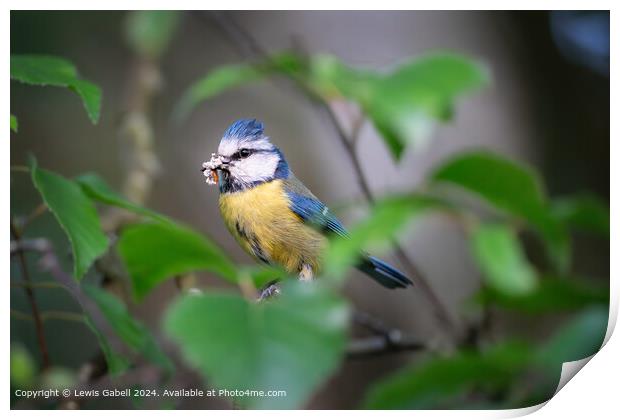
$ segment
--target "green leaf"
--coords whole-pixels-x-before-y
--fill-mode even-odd
[[[431,177],[432,181],[450,184],[458,187],[477,195],[499,209],[507,212],[528,222],[541,233],[546,242],[549,254],[552,260],[561,271],[566,271],[570,261],[570,244],[568,234],[561,223],[552,217],[548,202],[537,175],[529,168],[488,152],[468,152],[455,157],[438,168]]]
[[[87,173],[76,178],[76,180],[86,195],[93,199],[108,205],[122,208],[138,214],[143,215],[162,222],[169,222],[169,219],[151,210],[135,204],[131,202],[116,192],[100,177],[94,173]]]
[[[186,92],[182,98],[176,110],[176,116],[179,120],[186,117],[198,104],[211,98],[225,91],[260,79],[264,74],[251,65],[231,65],[218,68],[209,73],[203,78],[193,84]]]
[[[446,53],[434,53],[415,58],[388,74],[351,68],[343,64],[336,58],[329,56],[312,56],[308,79],[311,84],[326,101],[335,96],[341,96],[359,103],[371,119],[395,158],[400,159],[407,145],[420,145],[428,139],[436,121],[445,121],[451,118],[453,105],[457,97],[488,84],[488,71],[477,62],[459,55]]]
[[[342,237],[334,238],[325,253],[325,266],[324,273],[325,277],[339,279],[343,277],[349,267],[358,262],[363,251],[381,252],[386,250],[393,242],[396,235],[401,232],[411,220],[433,210],[450,210],[446,204],[437,199],[421,195],[406,195],[393,197],[382,200],[373,207],[369,216],[350,231],[348,237]]]
[[[364,106],[396,159],[401,157],[406,145],[416,146],[424,144],[430,136],[436,121],[447,121],[452,117],[454,100],[467,92],[484,86],[488,80],[487,71],[479,64],[467,58],[451,54],[432,54],[417,58],[399,68],[389,76],[380,80],[368,102]]]
[[[83,289],[87,296],[95,302],[114,331],[128,346],[151,362],[161,367],[167,372],[171,372],[174,368],[172,362],[161,349],[146,327],[131,316],[123,303],[113,295],[102,289],[85,284]]]
[[[345,302],[324,288],[319,288],[317,284],[302,284],[291,281],[278,299],[259,305],[237,296],[219,293],[212,293],[196,296],[187,296],[172,305],[165,316],[165,330],[180,346],[185,358],[203,374],[206,380],[220,388],[263,391],[272,390],[283,390],[287,393],[286,397],[249,397],[242,399],[248,408],[298,408],[307,401],[310,396],[337,368],[345,349],[348,309]]]
[[[258,81],[272,74],[277,73],[295,74],[299,71],[300,65],[300,59],[291,54],[285,53],[280,53],[262,62],[221,66],[211,71],[202,78],[195,82],[187,89],[175,110],[176,119],[180,120],[184,118],[199,104],[228,90],[253,82]]]
[[[533,391],[540,395],[539,399],[546,400],[550,398],[556,390],[560,380],[563,363],[580,360],[593,355],[601,348],[605,337],[608,320],[608,308],[599,306],[586,309],[574,317],[540,347],[533,357],[533,366],[536,372],[545,375]]]
[[[551,204],[552,212],[555,217],[570,227],[587,232],[591,232],[605,237],[609,237],[610,231],[610,221],[609,206],[596,197],[591,195],[580,195],[582,196],[566,197],[553,200]]]
[[[585,310],[576,316],[552,336],[538,352],[536,358],[537,363],[541,366],[552,365],[558,366],[565,362],[579,360],[594,354],[601,348],[606,333],[609,314],[607,307],[599,306]]]
[[[532,292],[537,286],[536,272],[526,258],[516,235],[508,226],[496,224],[479,225],[473,233],[471,239],[472,250],[483,274],[483,278],[490,287],[507,295],[523,295]]]
[[[11,343],[10,350],[10,385],[15,388],[28,389],[34,384],[36,378],[37,370],[36,362],[26,348],[20,344]]]
[[[106,361],[108,372],[113,376],[118,376],[125,372],[130,366],[130,361],[124,356],[113,351],[107,339],[101,331],[99,331],[91,319],[87,315],[86,319],[86,323],[96,337],[99,343],[102,352]]]
[[[42,86],[50,86],[65,87],[70,89],[77,93],[81,98],[91,121],[96,124],[100,116],[101,99],[101,91],[99,87],[85,80],[79,78],[77,71],[73,65],[68,61],[57,57],[34,55],[11,55],[10,64],[11,79],[27,84]]]
[[[417,362],[373,386],[368,393],[364,403],[364,408],[373,409],[415,409],[458,408],[463,402],[455,398],[466,395],[473,390],[482,391],[490,394],[509,386],[527,365],[531,349],[524,344],[516,343],[504,343],[493,347],[482,353],[462,351],[450,357],[435,357],[424,363]]]
[[[10,114],[10,128],[13,132],[17,133],[18,131],[18,121],[16,117],[12,114]]]
[[[237,275],[235,266],[217,246],[205,237],[183,226],[171,223],[148,223],[133,225],[123,231],[118,242],[118,250],[132,281],[134,297],[138,299],[142,298],[161,282],[174,276],[197,270],[207,270],[213,272],[230,281],[236,281]]]
[[[166,49],[178,25],[180,13],[176,11],[169,11],[159,10],[155,11],[143,10],[138,11],[131,11],[128,15],[126,29],[126,35],[129,43],[135,51],[145,56],[156,59],[160,57]]]
[[[506,294],[500,291],[486,288],[479,293],[476,299],[482,302],[493,303],[504,309],[518,311],[531,314],[539,314],[581,309],[594,304],[609,304],[609,289],[591,285],[587,280],[581,279],[560,278],[549,276],[544,276],[540,280],[536,289],[525,295]]]
[[[90,200],[82,191],[78,184],[57,174],[37,167],[37,163],[33,159],[31,166],[32,180],[47,206],[53,214],[67,235],[72,247],[74,263],[73,275],[76,281],[80,280],[93,262],[107,250],[108,244],[108,239],[101,228],[99,217],[93,204]]]

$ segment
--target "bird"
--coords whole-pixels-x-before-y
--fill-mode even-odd
[[[253,119],[241,119],[232,123],[225,131],[221,139],[216,153],[212,154],[211,160],[203,163],[201,170],[207,178],[207,183],[217,184],[219,189],[219,209],[225,225],[242,248],[256,260],[265,264],[279,266],[302,281],[311,281],[321,273],[321,256],[331,236],[347,237],[347,231],[338,219],[293,173],[284,155],[265,133],[263,122]],[[357,268],[388,289],[406,288],[413,285],[412,281],[400,271],[377,258],[362,252]],[[261,297],[280,292],[273,284],[263,290]]]

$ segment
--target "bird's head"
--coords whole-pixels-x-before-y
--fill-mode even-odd
[[[269,138],[265,136],[263,124],[255,119],[242,119],[234,122],[224,133],[219,145],[217,153],[212,160],[210,169],[216,170],[218,174],[220,191],[225,192],[234,192],[244,190],[275,179],[288,177],[289,173],[288,165],[281,151],[271,143]]]

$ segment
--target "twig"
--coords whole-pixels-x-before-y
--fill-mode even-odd
[[[123,348],[122,342],[112,333],[107,321],[98,306],[87,297],[73,278],[63,270],[50,242],[43,238],[30,241],[31,246],[30,250],[35,251],[41,254],[40,267],[44,270],[48,272],[59,282],[61,286],[69,292],[82,308],[83,311],[97,329],[103,333],[109,341],[112,348],[116,350]],[[19,249],[18,252],[23,252]]]
[[[376,201],[365,176],[361,163],[357,156],[355,148],[356,139],[360,131],[361,125],[353,130],[351,138],[346,133],[335,114],[327,102],[308,87],[299,78],[295,78],[297,85],[308,97],[324,111],[337,134],[338,139],[348,156],[362,191],[367,201],[372,204]],[[416,283],[431,303],[437,319],[454,338],[457,334],[460,328],[456,325],[456,321],[451,317],[449,312],[435,293],[427,280],[404,250],[399,244],[395,244],[395,254],[401,261]],[[209,14],[220,29],[229,37],[241,55],[247,58],[258,58],[269,60],[269,54],[246,29],[239,25],[224,12],[213,12]]]
[[[41,320],[44,322],[51,320],[58,320],[76,322],[83,323],[85,320],[85,316],[82,314],[64,311],[48,310],[50,311],[42,311],[40,314]],[[33,316],[18,310],[12,309],[10,310],[11,316],[12,316],[18,319],[34,322],[34,318]]]
[[[42,358],[43,365],[43,369],[46,369],[50,367],[50,361],[48,349],[43,328],[43,324],[35,297],[33,288],[26,286],[24,289],[30,305],[32,314],[34,320],[37,339]],[[20,250],[17,252],[21,269],[22,277],[24,283],[29,284],[31,283],[24,252]],[[11,232],[15,240],[18,241],[21,239],[21,234],[14,222],[11,218]]]
[[[346,354],[350,358],[360,358],[379,355],[406,352],[427,350],[426,345],[420,341],[407,338],[394,337],[392,340],[380,335],[371,337],[358,339],[351,341],[348,346]]]
[[[354,312],[352,321],[377,335],[353,340],[348,344],[347,357],[356,358],[409,351],[428,350],[427,345],[411,337],[407,337],[398,329],[389,328],[381,321],[363,312]]]

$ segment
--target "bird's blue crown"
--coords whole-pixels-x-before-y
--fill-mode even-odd
[[[245,139],[258,139],[263,137],[264,132],[264,128],[263,123],[255,119],[242,119],[236,121],[228,127],[223,136],[224,139],[228,138]]]

